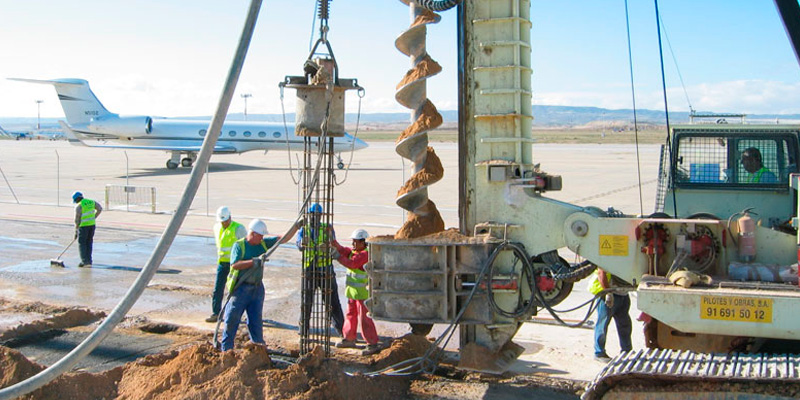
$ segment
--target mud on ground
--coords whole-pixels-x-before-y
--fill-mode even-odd
[[[244,332],[240,333],[235,351],[221,353],[213,347],[211,334],[166,323],[157,323],[139,317],[125,320],[114,330],[131,334],[169,337],[173,344],[169,349],[99,373],[75,371],[66,374],[23,398],[28,399],[185,399],[340,399],[344,398],[377,399],[413,398],[418,399],[480,399],[490,395],[494,398],[575,398],[582,388],[574,383],[515,376],[490,377],[457,371],[449,366],[444,366],[434,375],[422,375],[413,377],[367,376],[367,372],[384,368],[405,360],[423,355],[428,348],[429,342],[425,337],[409,335],[396,339],[379,353],[366,357],[347,351],[333,351],[332,357],[326,359],[321,347],[298,359],[290,358],[297,353],[295,344],[273,339],[265,346],[248,343]],[[13,304],[0,299],[0,310],[26,310],[47,315],[40,320],[23,324],[0,333],[7,340],[30,334],[30,331],[65,328],[91,330],[105,314],[85,309],[56,307],[40,304]],[[0,346],[0,387],[7,387],[36,374],[46,367],[26,359],[18,350]]]

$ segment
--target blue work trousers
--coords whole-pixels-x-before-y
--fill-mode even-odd
[[[608,327],[612,318],[614,319],[619,337],[620,348],[623,352],[632,350],[631,334],[632,332],[632,322],[629,314],[630,304],[630,299],[628,295],[621,295],[613,294],[614,298],[612,307],[608,307],[603,296],[599,300],[599,304],[597,308],[597,321],[594,328],[594,350],[596,356],[606,356],[605,347]]]
[[[217,268],[214,290],[212,296],[212,312],[215,316],[220,314],[223,298],[226,281],[230,270],[230,262],[220,262]]]
[[[93,239],[95,232],[96,225],[89,226],[78,227],[78,237],[79,251],[82,265],[92,264]]]
[[[234,291],[233,295],[228,302],[224,311],[224,321],[225,327],[222,336],[221,350],[225,351],[233,349],[235,336],[242,316],[246,311],[247,315],[247,324],[250,340],[255,343],[264,343],[263,337],[262,314],[265,293],[263,283],[259,282],[258,284],[241,283]]]

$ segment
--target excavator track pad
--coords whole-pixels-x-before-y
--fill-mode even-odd
[[[634,399],[638,400],[663,399],[794,399],[800,397],[800,355],[787,354],[701,353],[663,349],[649,349],[623,353],[611,360],[608,364],[590,384],[581,398],[585,400],[604,399]]]

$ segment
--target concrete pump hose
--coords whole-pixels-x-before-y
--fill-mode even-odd
[[[252,0],[238,45],[214,116],[210,123],[208,131],[178,206],[145,266],[125,296],[92,334],[62,359],[29,379],[0,390],[0,400],[12,399],[29,393],[43,386],[69,370],[101,343],[124,317],[138,299],[159,267],[185,218],[201,182],[229,108],[253,33],[262,1]]]

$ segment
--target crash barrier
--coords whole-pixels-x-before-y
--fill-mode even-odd
[[[105,206],[109,209],[124,209],[130,212],[133,207],[134,211],[141,210],[148,210],[152,213],[156,213],[156,188],[151,186],[140,186],[118,185],[109,184],[105,186]]]

